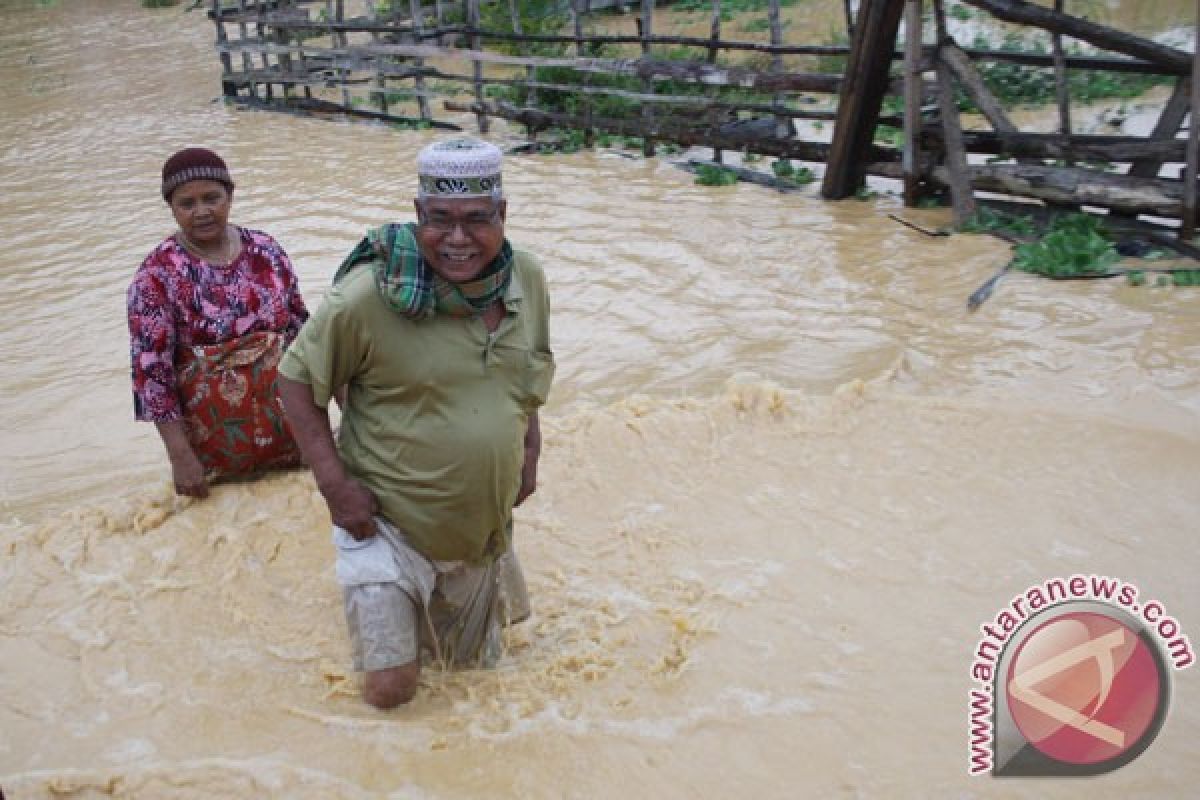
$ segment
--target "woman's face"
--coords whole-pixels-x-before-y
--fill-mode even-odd
[[[194,180],[181,185],[171,194],[169,203],[173,215],[180,229],[191,242],[201,245],[215,245],[222,241],[228,220],[232,198],[232,192],[222,183],[210,180]]]

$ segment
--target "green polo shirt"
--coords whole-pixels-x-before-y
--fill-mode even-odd
[[[515,252],[512,280],[502,299],[508,312],[494,333],[489,334],[482,319],[438,315],[416,322],[390,310],[378,292],[370,262],[360,265],[337,284],[302,329],[279,363],[280,374],[311,386],[316,404],[326,408],[337,386],[349,386],[338,438],[339,453],[348,471],[374,492],[387,519],[406,532],[414,547],[431,559],[480,562],[503,552],[524,458],[523,441],[530,415],[546,400],[555,367],[548,339],[549,302],[543,272],[529,253]]]

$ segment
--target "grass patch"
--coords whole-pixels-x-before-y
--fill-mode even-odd
[[[767,10],[770,4],[769,0],[722,0],[721,5],[722,16],[757,11]],[[706,11],[711,12],[712,5],[711,0],[680,0],[670,5],[674,10],[695,12]],[[797,5],[800,0],[780,0],[779,7],[789,7]]]
[[[1002,231],[1021,237],[1031,237],[1037,235],[1038,228],[1032,217],[993,210],[985,206],[979,208],[975,215],[969,219],[960,227],[961,231],[971,233],[987,233],[997,231]]]
[[[1172,281],[1174,286],[1200,286],[1200,270],[1177,270],[1172,273]]]
[[[697,166],[695,183],[707,186],[726,186],[736,184],[738,180],[737,172],[720,166],[702,164]]]
[[[770,31],[770,20],[762,17],[749,20],[738,26],[738,30],[749,33],[758,33]],[[791,25],[791,20],[781,20],[781,30],[787,30]]]
[[[971,19],[973,15],[970,9],[963,5],[959,4],[955,4],[947,9],[947,13],[950,18],[960,21],[967,21]]]
[[[427,130],[433,128],[430,120],[418,119],[413,120],[398,120],[390,121],[389,124],[392,128],[399,130]]]
[[[778,180],[786,184],[797,186],[807,185],[815,181],[815,176],[811,169],[804,166],[796,167],[787,159],[778,159],[771,164],[772,171]]]
[[[1053,69],[998,62],[982,62],[977,65],[986,87],[1006,106],[1048,104],[1056,101],[1056,83]],[[1108,99],[1128,99],[1138,97],[1154,86],[1169,83],[1171,79],[1163,76],[1074,69],[1067,72],[1068,91],[1072,102],[1087,103]],[[1029,43],[1015,35],[1008,35],[999,49],[1003,51],[1044,54],[1048,52],[1045,45],[1037,41]],[[956,93],[959,109],[966,112],[979,112],[969,96],[961,89]],[[992,46],[986,39],[977,39],[973,46],[984,49]],[[1078,48],[1072,48],[1070,54],[1077,55],[1082,52]]]

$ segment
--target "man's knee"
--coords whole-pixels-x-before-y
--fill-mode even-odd
[[[412,701],[416,693],[420,668],[416,661],[401,666],[367,673],[363,684],[363,697],[366,702],[380,710],[389,710]]]

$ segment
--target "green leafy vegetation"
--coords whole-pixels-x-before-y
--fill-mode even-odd
[[[413,119],[411,120],[396,120],[388,122],[392,127],[398,130],[426,130],[432,128],[431,121],[422,119]]]
[[[756,11],[762,11],[767,10],[770,4],[769,0],[722,0],[721,5],[722,13],[735,14]],[[672,4],[672,8],[681,11],[699,12],[704,11],[711,12],[712,5],[711,0],[681,0]],[[780,0],[780,7],[790,7],[796,5],[800,0]]]
[[[904,133],[902,129],[887,125],[879,125],[876,127],[874,141],[899,148],[903,146],[904,140]]]
[[[1034,105],[1051,103],[1056,100],[1056,83],[1053,68],[1033,67],[1003,62],[978,62],[979,71],[987,88],[1005,105]],[[1126,99],[1138,97],[1154,86],[1168,82],[1168,77],[1143,74],[1074,69],[1067,73],[1068,92],[1073,102],[1087,103],[1114,98]],[[1020,52],[1046,54],[1049,50],[1043,42],[1036,40],[1031,41],[1010,33],[998,49],[1008,52]],[[960,89],[956,95],[960,110],[974,112],[979,110],[966,92]],[[974,44],[975,48],[988,49],[992,46],[986,39],[977,38]],[[1072,54],[1080,54],[1079,48],[1072,48]]]
[[[1130,286],[1144,286],[1148,283],[1147,269],[1121,269],[1116,266],[1122,259],[1102,218],[1082,213],[1061,214],[1053,218],[1044,230],[1028,215],[1013,214],[982,207],[975,216],[960,228],[965,232],[1004,232],[1029,241],[1018,244],[1014,249],[1012,267],[1019,270],[1052,278],[1095,277],[1124,274]],[[1200,269],[1157,270],[1156,286],[1200,286]],[[1142,260],[1155,260],[1165,255],[1159,250],[1148,250]]]
[[[1037,241],[1017,245],[1014,251],[1014,267],[1023,271],[1053,277],[1065,277],[1102,274],[1121,259],[1112,242],[1108,237],[1099,218],[1084,214],[1068,214],[1055,219],[1045,234]]]
[[[778,159],[771,164],[772,172],[781,182],[795,186],[807,185],[815,181],[815,176],[809,167],[796,167],[787,159]]]
[[[523,35],[553,35],[563,33],[570,20],[567,3],[549,3],[544,0],[515,0]],[[510,40],[488,39],[486,43],[488,49],[515,55],[521,53],[540,56],[550,56],[566,54],[568,45],[564,43],[553,42],[545,43],[522,43]],[[486,30],[500,32],[515,33],[510,8],[508,2],[480,4],[480,27]]]
[[[737,173],[730,169],[718,166],[702,164],[697,166],[695,183],[707,186],[726,186],[738,183]]]
[[[1028,237],[1035,236],[1039,230],[1032,217],[999,211],[984,206],[979,208],[975,215],[964,223],[960,228],[963,232],[976,233],[984,233],[996,231],[1004,231],[1017,236]]]
[[[820,73],[841,74],[845,72],[848,61],[848,55],[821,55],[816,57],[815,70]],[[848,46],[848,39],[844,31],[834,30],[826,37],[826,45],[831,46]]]
[[[751,33],[758,33],[770,31],[770,19],[762,17],[758,17],[740,24],[737,28],[741,31]],[[791,20],[781,20],[781,30],[787,30],[791,25]]]

